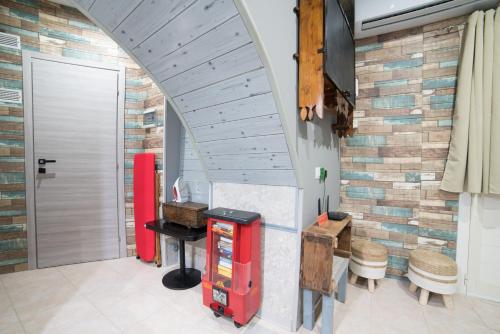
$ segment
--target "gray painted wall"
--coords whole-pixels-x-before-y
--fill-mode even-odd
[[[264,0],[235,0],[238,6],[244,8],[244,18],[254,29],[261,43],[260,48],[267,54],[267,58],[275,80],[276,90],[282,104],[284,118],[282,122],[292,140],[289,141],[291,154],[296,153],[298,160],[297,171],[299,180],[301,180],[303,191],[302,215],[301,226],[308,226],[313,222],[317,212],[317,199],[323,195],[323,184],[314,178],[314,167],[325,167],[328,171],[328,177],[326,183],[326,193],[330,195],[330,209],[333,210],[339,206],[340,184],[340,169],[339,140],[337,136],[332,134],[330,125],[334,120],[332,115],[327,114],[325,119],[306,123],[300,120],[297,110],[297,65],[292,56],[297,50],[297,17],[292,11],[296,4],[295,0],[268,1]]]

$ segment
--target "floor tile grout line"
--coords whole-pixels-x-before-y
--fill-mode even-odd
[[[12,309],[13,310],[17,320],[18,320],[19,324],[20,325],[23,332],[23,333],[27,334],[28,333],[26,330],[24,325],[19,316],[18,312],[8,291],[7,287],[6,287],[4,282],[3,279],[0,279],[0,285],[2,285],[4,291],[9,301],[10,305],[9,305]]]
[[[472,310],[477,316],[480,320],[486,329],[492,330],[496,332],[500,332],[500,331],[499,331],[495,329],[490,327],[487,322],[486,322],[478,311],[477,311],[475,306],[472,300],[472,299],[468,301],[470,304]],[[479,302],[482,302],[480,299]]]
[[[71,281],[64,273],[60,268],[65,267],[63,266],[59,267],[56,267],[56,269],[70,284],[75,290],[77,295],[84,299],[87,302],[102,316],[103,316],[110,325],[120,333],[123,333],[123,331],[115,325],[115,323],[110,319],[83,293],[77,292],[79,291],[78,286]]]

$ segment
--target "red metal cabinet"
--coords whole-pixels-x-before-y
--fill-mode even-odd
[[[260,307],[261,293],[260,250],[260,214],[257,213],[221,208],[204,211],[208,219],[207,231],[206,264],[206,272],[202,279],[203,303],[212,309],[217,317],[222,316],[231,317],[237,327],[246,324],[256,313]]]

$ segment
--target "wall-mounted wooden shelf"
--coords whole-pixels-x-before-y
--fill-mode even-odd
[[[339,0],[299,0],[299,5],[295,11],[299,18],[299,51],[296,56],[299,66],[299,106],[300,118],[305,121],[310,121],[316,116],[323,120],[325,112],[332,112],[336,117],[336,123],[332,125],[332,129],[340,137],[348,136],[353,134],[353,110],[355,103],[354,53],[354,40],[347,18]]]

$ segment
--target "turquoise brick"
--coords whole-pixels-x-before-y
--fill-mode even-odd
[[[4,162],[19,163],[24,163],[24,158],[20,157],[13,157],[7,156],[9,157],[0,157],[0,162]]]
[[[425,79],[423,82],[423,88],[426,89],[447,88],[452,88],[456,86],[456,81],[457,81],[456,77],[446,77],[442,78],[437,78]]]
[[[416,182],[420,182],[421,178],[421,173],[419,172],[408,172],[406,173],[405,174],[405,182],[415,183]]]
[[[0,251],[23,249],[27,248],[27,239],[12,239],[8,240],[0,240]]]
[[[134,165],[134,164],[133,160],[126,160],[124,164],[124,168],[127,169],[132,169]]]
[[[25,174],[21,172],[11,172],[7,173],[0,173],[0,184],[13,184],[24,183],[25,181]]]
[[[409,225],[392,223],[382,223],[381,228],[386,231],[401,233],[406,234],[418,235],[418,227],[413,225]]]
[[[404,276],[400,276],[386,273],[385,278],[408,282],[408,278]]]
[[[125,149],[125,152],[131,154],[139,153],[143,153],[144,151],[144,149],[136,148],[128,148],[130,149]]]
[[[370,51],[382,49],[383,48],[383,44],[381,43],[372,43],[374,44],[369,44],[361,46],[357,46],[355,49],[355,52],[358,53]]]
[[[346,145],[349,146],[361,146],[365,147],[382,146],[386,144],[386,140],[385,136],[369,135],[355,135],[357,136],[350,137],[346,139]]]
[[[14,55],[16,55],[20,56],[21,54],[21,50],[11,48],[0,46],[0,52],[3,53]]]
[[[15,0],[15,2],[19,3],[35,8],[39,8],[39,0]]]
[[[126,79],[126,86],[129,87],[139,87],[145,85],[145,80],[143,79]]]
[[[39,22],[39,18],[38,15],[36,15],[29,13],[13,8],[9,8],[9,10],[10,16],[34,23],[38,23]]]
[[[452,221],[456,223],[457,221],[458,223],[458,215],[452,215]]]
[[[68,23],[69,25],[88,30],[95,31],[99,31],[99,28],[92,24],[90,24],[76,20],[70,19],[69,18]]]
[[[456,231],[442,230],[427,228],[420,227],[419,230],[419,236],[433,238],[442,240],[455,241],[457,237],[457,235]]]
[[[438,120],[438,126],[441,127],[451,127],[452,125],[452,119],[447,119],[445,120]]]
[[[133,198],[133,192],[127,192],[126,195],[127,198]]]
[[[385,116],[384,119],[384,124],[389,125],[404,125],[417,124],[421,124],[422,120],[422,119],[421,115],[408,115],[406,116]]]
[[[7,225],[0,225],[0,233],[17,232],[23,231],[24,230],[24,226],[21,224],[11,224]]]
[[[24,210],[7,210],[5,211],[0,211],[0,217],[5,217],[20,216],[24,216],[26,215],[26,211]]]
[[[44,27],[40,27],[40,34],[48,37],[62,40],[74,42],[84,44],[90,44],[90,41],[82,36],[66,32],[52,29]]]
[[[145,135],[134,135],[126,134],[125,137],[126,140],[133,141],[141,141],[145,139]]]
[[[447,61],[444,61],[439,63],[439,67],[441,68],[456,67],[458,66],[458,60],[451,60]]]
[[[142,109],[126,109],[126,114],[131,115],[140,115],[144,114],[144,110]]]
[[[449,257],[454,260],[456,260],[456,249],[452,249],[445,247],[441,250],[441,253]]]
[[[102,61],[102,55],[97,54],[93,53],[89,53],[84,51],[68,48],[63,48],[62,53],[63,56],[73,58],[86,60],[97,61],[99,62]]]
[[[127,121],[126,123],[125,121],[125,129],[133,129],[142,128],[142,122],[131,121]]]
[[[17,64],[8,63],[4,62],[0,62],[0,69],[10,70],[17,71],[22,71],[22,66]]]
[[[403,243],[398,241],[388,240],[384,239],[372,238],[372,241],[383,245],[388,247],[401,248],[403,247]]]
[[[415,97],[412,95],[397,95],[393,96],[386,96],[375,98],[373,98],[372,103],[372,107],[378,109],[389,109],[406,108],[410,108],[414,107],[415,103]]]
[[[374,178],[374,173],[368,172],[348,171],[341,171],[341,179],[346,180],[373,180]]]
[[[26,36],[34,38],[38,38],[38,33],[32,31],[19,28],[3,24],[0,24],[0,30],[10,33]]]
[[[384,64],[384,70],[389,70],[402,69],[416,67],[422,66],[423,62],[423,58],[414,58],[416,59],[403,60],[399,61],[395,61],[387,63]]]
[[[20,103],[14,103],[4,102],[0,102],[0,106],[7,107],[15,107],[17,108],[22,107],[22,102]]]
[[[24,147],[24,141],[8,139],[0,139],[0,147],[11,147],[20,148]]]
[[[383,158],[379,157],[352,157],[353,164],[354,163],[371,163],[380,164],[384,163],[384,162]]]
[[[374,84],[375,87],[387,87],[404,86],[408,84],[408,80],[403,79],[401,80],[393,80],[379,81],[375,81]]]
[[[413,216],[413,210],[410,208],[397,207],[381,206],[373,206],[371,209],[372,213],[374,214],[390,216],[407,217],[409,217],[408,218]]]
[[[351,198],[375,199],[384,199],[385,197],[385,190],[382,188],[360,187],[356,187],[350,186],[348,187],[347,188],[347,196]]]
[[[140,92],[126,91],[125,95],[125,99],[129,101],[140,102],[146,100],[148,96],[147,92]]]
[[[24,199],[25,197],[25,192],[23,191],[4,191],[0,193],[0,197],[2,200],[11,199]]]
[[[449,109],[453,108],[454,104],[454,95],[433,95],[435,96],[431,96],[430,101],[431,110],[448,109]]]
[[[404,257],[389,255],[388,258],[388,265],[389,267],[394,268],[400,270],[404,272],[407,271],[408,265],[408,259]]]
[[[38,51],[41,49],[37,46],[34,46],[26,44],[22,44],[21,46],[23,51]]]
[[[0,79],[0,87],[4,88],[13,89],[22,89],[22,81],[20,80],[14,80],[4,79]]]
[[[28,263],[27,258],[18,258],[16,259],[12,259],[4,260],[0,261],[0,266],[13,265],[24,263]]]
[[[459,202],[458,200],[446,200],[445,202],[445,206],[447,207],[458,208]]]

